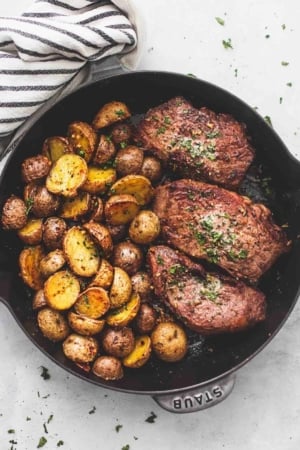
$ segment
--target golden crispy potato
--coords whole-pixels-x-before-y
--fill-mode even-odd
[[[149,359],[151,354],[151,340],[149,336],[145,335],[136,337],[134,347],[131,353],[124,358],[123,358],[122,362],[125,367],[134,368],[139,368],[143,366]]]
[[[106,259],[102,258],[99,268],[95,276],[90,284],[90,286],[98,286],[107,289],[110,287],[113,281],[114,273],[114,269],[113,267]]]
[[[93,319],[97,319],[103,316],[109,309],[111,305],[109,297],[107,293],[103,288],[94,286],[88,288],[80,294],[74,306],[75,311],[78,313]]]
[[[114,143],[118,144],[125,143],[131,138],[132,134],[132,130],[130,125],[125,123],[116,123],[112,128],[111,133],[111,137]]]
[[[131,296],[129,301],[120,307],[110,312],[106,317],[106,321],[109,326],[116,327],[124,327],[128,325],[136,316],[140,306],[141,301],[139,295],[134,292]]]
[[[39,180],[47,176],[50,170],[51,166],[51,162],[46,156],[40,155],[35,155],[37,156],[30,157],[24,160],[22,164],[21,169],[22,178],[25,183],[29,183],[33,181]]]
[[[132,287],[134,291],[140,295],[142,301],[143,301],[147,300],[150,296],[152,292],[152,290],[151,281],[149,276],[146,272],[140,271],[135,274],[131,277]]]
[[[72,307],[76,301],[78,296],[80,292],[80,284],[78,280],[72,273],[67,270],[62,270],[57,272],[56,272],[47,279],[44,285],[44,292],[48,305],[52,308],[56,310],[66,310]]]
[[[147,334],[151,332],[155,326],[157,321],[157,314],[154,308],[150,305],[146,303],[142,303],[139,310],[135,320],[138,331],[142,334]]]
[[[66,222],[62,218],[58,217],[50,217],[46,219],[43,225],[43,241],[46,246],[47,247],[52,250],[59,248],[62,248],[62,243],[65,232],[67,228]]]
[[[114,267],[114,275],[112,284],[110,290],[110,294],[111,308],[117,308],[126,303],[129,299],[131,295],[132,289],[131,281],[129,275],[122,269],[118,267]]]
[[[141,170],[144,157],[144,153],[141,149],[133,145],[129,145],[124,148],[118,151],[116,158],[116,170],[119,175],[124,176],[131,174],[138,174]]]
[[[136,245],[129,241],[119,242],[114,248],[113,255],[113,265],[119,267],[124,270],[127,274],[132,275],[136,273],[140,268],[143,262],[143,254],[140,248]]]
[[[43,230],[43,223],[42,219],[38,219],[32,218],[33,219],[29,219],[24,227],[18,230],[18,236],[25,244],[30,245],[36,245],[40,244],[42,240]]]
[[[140,208],[137,201],[133,195],[122,194],[118,195],[113,195],[109,198],[105,204],[104,210],[104,214],[107,222],[111,225],[123,225],[131,222],[138,212]]]
[[[123,370],[121,362],[116,358],[112,356],[99,356],[95,361],[93,365],[92,370],[95,375],[108,381],[118,380],[123,377]]]
[[[68,197],[75,197],[79,188],[82,186],[87,178],[88,172],[86,161],[76,154],[69,153],[63,155],[54,163],[46,180],[46,187],[50,192]]]
[[[93,125],[96,130],[100,129],[108,126],[116,122],[129,118],[131,114],[127,106],[123,102],[118,101],[114,101],[107,103],[103,106],[102,106],[96,115],[93,121]]]
[[[41,245],[34,246],[25,248],[21,252],[19,256],[19,264],[22,278],[25,283],[34,290],[38,290],[43,288],[43,279],[42,275],[40,271],[40,261],[45,256]]]
[[[45,186],[38,185],[34,188],[32,185],[31,197],[27,200],[26,204],[31,205],[31,212],[37,217],[42,218],[50,216],[55,214],[59,208],[60,204],[60,198],[56,195],[48,191]]]
[[[102,194],[106,192],[109,188],[116,180],[116,173],[115,169],[111,168],[105,168],[105,169],[90,165],[88,168],[87,178],[85,182],[82,187],[82,190],[88,192],[92,194]]]
[[[77,220],[81,217],[85,215],[90,211],[91,207],[91,197],[89,193],[85,192],[80,192],[76,197],[72,198],[65,198],[61,206],[60,215],[63,219],[68,219]]]
[[[87,163],[91,160],[96,145],[97,135],[92,127],[88,123],[84,122],[78,122],[74,122],[69,125],[67,134],[69,141],[71,144],[75,153],[84,158]]]
[[[47,254],[46,256],[41,259],[40,264],[40,271],[43,277],[47,278],[48,277],[59,270],[65,265],[66,261],[63,250],[57,249],[56,249]]]
[[[142,165],[140,173],[142,175],[149,179],[151,182],[155,182],[159,181],[162,177],[162,169],[160,161],[156,158],[151,156],[145,156]]]
[[[38,310],[42,308],[47,306],[47,302],[44,293],[44,291],[45,290],[41,289],[37,291],[36,292],[33,298],[32,306],[33,310]]]
[[[132,329],[127,327],[124,327],[120,329],[107,328],[104,332],[102,336],[102,346],[105,352],[110,355],[118,358],[122,358],[128,355],[133,350],[135,341],[134,336]]]
[[[90,336],[97,334],[102,330],[105,324],[105,320],[101,320],[95,319],[70,311],[68,314],[68,321],[71,328],[77,333],[81,335]]]
[[[96,222],[101,222],[103,218],[104,208],[103,202],[101,198],[99,197],[93,196],[91,200],[91,206],[90,211],[89,220],[92,220]]]
[[[100,252],[104,257],[108,257],[112,252],[113,248],[113,244],[111,236],[108,230],[105,226],[93,221],[90,221],[84,224],[83,223],[83,227],[90,235],[100,248]]]
[[[63,351],[66,357],[74,362],[79,363],[87,363],[91,362],[96,358],[98,351],[99,346],[97,341],[95,338],[81,335],[73,333],[69,335],[62,345]]]
[[[111,187],[109,194],[114,195],[126,194],[133,195],[136,199],[139,205],[143,206],[150,202],[152,198],[154,191],[150,181],[142,175],[128,175],[121,178],[114,183]]]
[[[164,361],[171,362],[175,362],[183,359],[187,351],[188,347],[187,337],[185,332],[182,327],[177,324],[173,322],[160,322],[155,328],[151,335],[152,347],[158,358]]]
[[[66,258],[72,271],[78,275],[85,277],[89,277],[95,275],[99,267],[100,259],[96,245],[86,230],[79,226],[75,226],[66,231],[63,241],[63,247]]]
[[[131,223],[129,229],[129,235],[132,241],[138,244],[149,244],[155,240],[159,236],[160,232],[160,222],[158,217],[153,211],[149,210],[143,210],[137,214]]]
[[[101,165],[109,162],[114,156],[116,152],[116,149],[114,144],[110,138],[110,137],[105,135],[101,135],[93,157],[93,164],[97,165]]]
[[[27,220],[28,207],[27,209],[25,202],[21,198],[14,196],[16,195],[11,195],[4,204],[2,212],[1,220],[3,229],[13,229],[15,230],[23,228],[26,224]]]
[[[64,154],[73,152],[73,150],[67,138],[58,136],[54,136],[46,139],[44,142],[42,150],[42,154],[48,158],[52,163],[55,162]]]
[[[50,308],[43,308],[38,312],[37,316],[37,320],[39,328],[44,336],[50,340],[56,342],[64,340],[68,336],[70,329],[67,322],[64,317],[61,313]]]

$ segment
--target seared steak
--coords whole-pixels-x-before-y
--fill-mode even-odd
[[[244,330],[265,319],[265,296],[259,291],[225,275],[206,272],[200,264],[193,263],[189,258],[166,246],[151,247],[148,253],[148,261],[152,277],[155,293],[171,310],[174,314],[186,324],[189,328],[205,335]]]
[[[166,242],[192,256],[196,258],[202,258],[218,265],[237,278],[242,278],[254,282],[271,266],[280,254],[288,250],[289,244],[283,230],[273,222],[270,210],[261,204],[255,204],[249,199],[238,194],[210,184],[188,180],[178,180],[157,188],[154,205],[154,210],[160,219],[164,238]]]
[[[195,179],[205,180],[229,188],[237,188],[245,174],[254,157],[254,151],[250,144],[246,133],[244,124],[238,122],[231,116],[227,114],[217,114],[207,108],[196,109],[188,101],[181,97],[176,97],[165,103],[149,110],[139,125],[136,136],[136,140],[162,160],[173,170],[177,171],[180,175]]]

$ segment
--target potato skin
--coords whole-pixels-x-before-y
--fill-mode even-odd
[[[3,228],[7,230],[12,229],[17,230],[22,228],[26,225],[27,219],[27,209],[24,201],[20,198],[15,196],[16,195],[11,195],[6,201],[3,207],[1,220]]]
[[[29,183],[43,178],[47,176],[50,170],[51,166],[51,162],[46,156],[40,155],[30,157],[24,160],[22,164],[21,170],[22,178],[25,183]]]
[[[143,210],[138,213],[131,223],[129,229],[129,235],[132,241],[138,244],[148,244],[154,241],[158,236],[160,232],[160,222],[158,217],[153,211],[149,210]]]
[[[129,124],[123,123],[118,123],[113,126],[113,127],[111,131],[111,136],[114,143],[119,144],[127,141],[131,138],[132,132],[132,130]]]
[[[121,121],[131,116],[131,114],[126,104],[122,102],[118,101],[112,101],[103,105],[97,113],[93,121],[93,125],[96,130],[103,128],[112,124],[116,122]]]
[[[156,324],[157,318],[157,314],[153,307],[146,303],[142,303],[144,304],[141,304],[140,308],[136,317],[136,325],[140,334],[147,334],[151,332],[154,328]]]
[[[45,290],[41,289],[37,291],[36,292],[33,298],[32,306],[33,310],[38,310],[47,306],[47,302],[45,296],[44,291]]]
[[[68,315],[68,319],[70,327],[77,333],[81,335],[90,336],[97,334],[103,329],[105,322],[104,320],[100,320],[87,317],[77,313],[70,311]]]
[[[140,271],[135,274],[131,277],[132,287],[134,292],[138,293],[140,296],[142,301],[144,301],[148,299],[151,294],[152,290],[152,288],[151,281],[149,276],[146,272]]]
[[[122,327],[124,328],[118,329],[109,328],[104,331],[102,338],[102,346],[105,352],[110,355],[118,358],[122,358],[126,356],[133,350],[134,346],[134,335],[132,329],[127,327]]]
[[[97,165],[105,164],[106,163],[114,157],[116,152],[116,149],[114,144],[108,136],[102,135],[101,135],[97,146],[94,154],[93,161],[94,164]]]
[[[109,231],[111,236],[114,243],[116,243],[125,238],[127,232],[127,228],[125,224],[115,225],[107,224],[107,227]]]
[[[48,191],[45,186],[36,186],[34,193],[32,206],[31,211],[36,217],[41,218],[50,216],[56,213],[60,205],[60,201],[59,197],[52,193]]]
[[[92,362],[96,358],[98,351],[99,346],[97,340],[92,337],[82,336],[75,333],[71,333],[63,343],[63,351],[66,357],[74,362],[81,363],[87,363]]]
[[[45,257],[41,259],[40,264],[40,271],[42,275],[46,278],[62,268],[66,262],[66,260],[63,251],[59,249],[55,249],[57,250],[52,251],[45,256]]]
[[[63,238],[67,228],[66,222],[62,218],[58,217],[50,217],[46,219],[43,225],[43,241],[48,248],[53,250],[62,248]]]
[[[142,166],[144,155],[143,151],[139,148],[135,146],[131,145],[123,149],[119,150],[116,156],[116,169],[119,175],[124,176],[132,174],[136,174],[140,173]]]
[[[68,335],[70,331],[68,324],[64,317],[61,313],[50,308],[44,308],[39,311],[37,315],[37,319],[38,325],[43,335],[52,341],[56,342],[64,340]]]
[[[142,175],[149,179],[152,182],[156,182],[160,180],[162,176],[162,169],[160,161],[154,157],[150,156],[146,156],[143,161],[140,173]]]
[[[95,375],[108,381],[118,380],[123,377],[123,370],[121,362],[116,358],[112,356],[99,356],[95,361],[93,365],[92,370]]]
[[[130,275],[134,275],[140,268],[143,262],[143,254],[140,248],[136,245],[129,241],[119,242],[114,248],[113,255],[113,265],[121,268]]]
[[[185,355],[187,351],[188,347],[187,341],[187,337],[182,327],[177,324],[173,322],[161,322],[156,326],[151,335],[152,347],[158,358],[164,361],[169,362],[175,362],[181,360]]]

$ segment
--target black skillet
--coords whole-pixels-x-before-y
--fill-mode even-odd
[[[287,318],[296,302],[300,285],[300,246],[297,237],[300,231],[300,164],[288,151],[283,143],[273,130],[255,111],[233,95],[209,83],[183,75],[163,72],[133,72],[116,75],[104,74],[104,78],[83,87],[51,106],[47,106],[42,116],[23,128],[22,137],[8,147],[8,157],[0,179],[1,204],[12,193],[19,194],[23,191],[20,179],[20,165],[24,158],[39,153],[45,138],[54,135],[64,135],[70,121],[81,120],[90,122],[101,105],[114,99],[124,101],[135,115],[144,114],[148,109],[180,94],[190,100],[197,107],[206,106],[217,112],[231,113],[237,120],[245,123],[257,153],[256,159],[242,187],[242,192],[269,205],[274,213],[275,219],[279,224],[288,224],[287,232],[293,243],[291,251],[279,259],[269,272],[265,274],[259,283],[259,288],[267,295],[267,320],[247,332],[204,339],[199,336],[193,336],[187,358],[181,362],[169,364],[158,361],[153,357],[141,370],[127,369],[122,380],[114,382],[106,382],[90,373],[85,372],[64,357],[60,344],[54,344],[42,337],[36,325],[35,315],[31,309],[31,294],[19,278],[18,257],[21,246],[14,233],[0,231],[0,299],[8,308],[20,326],[35,345],[60,366],[78,377],[103,387],[130,393],[150,394],[164,408],[174,412],[187,412],[200,410],[216,404],[229,394],[234,384],[235,372],[253,357],[273,338]]]

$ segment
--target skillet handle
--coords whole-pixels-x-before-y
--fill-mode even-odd
[[[202,386],[185,390],[174,394],[165,394],[153,396],[153,399],[164,409],[170,412],[177,413],[186,413],[195,412],[206,409],[219,403],[225,399],[232,391],[235,381],[235,375],[230,375],[223,378],[220,381]]]

